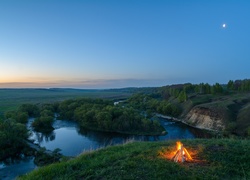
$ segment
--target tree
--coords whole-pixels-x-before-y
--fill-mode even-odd
[[[25,112],[27,113],[29,117],[35,117],[39,116],[39,110],[38,106],[31,104],[25,104],[21,105],[18,109],[18,111]]]
[[[24,140],[28,138],[28,130],[27,130],[25,125],[18,123],[13,119],[5,119],[7,120],[0,121],[0,160],[4,158],[10,157],[22,152],[22,150],[26,145],[24,141]]]
[[[185,102],[187,100],[187,96],[185,91],[184,90],[180,92],[178,98],[179,102]]]
[[[15,122],[23,123],[23,124],[27,123],[28,119],[28,114],[27,112],[17,111],[9,111],[5,113],[4,117],[7,119],[14,119],[17,121]]]
[[[204,86],[205,95],[206,94],[211,94],[211,87],[207,82]]]
[[[103,111],[99,112],[96,114],[96,116],[97,124],[99,128],[110,129],[111,129],[111,125],[112,121],[111,123],[112,118],[111,114],[107,112]]]
[[[36,118],[32,124],[32,125],[35,129],[37,131],[51,131],[55,128],[52,127],[53,120],[54,122],[53,117],[49,116],[42,116],[37,118]]]
[[[227,89],[230,90],[234,90],[234,81],[233,80],[229,80],[229,82],[227,84]]]
[[[217,83],[213,85],[212,88],[212,94],[222,94],[223,92],[223,87],[218,83]]]

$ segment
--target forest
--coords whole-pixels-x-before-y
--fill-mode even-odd
[[[104,131],[125,133],[132,134],[155,135],[161,135],[164,129],[157,120],[152,120],[148,119],[139,111],[133,108],[124,106],[114,105],[112,101],[100,99],[82,99],[78,100],[67,100],[59,104],[58,109],[59,119],[68,119],[73,120],[79,123],[82,127],[91,129],[95,130]]]
[[[55,119],[55,113],[58,119],[63,119],[75,121],[79,124],[81,128],[85,128],[100,131],[116,132],[130,134],[155,135],[160,135],[163,133],[164,129],[157,120],[151,120],[145,117],[141,112],[129,107],[115,106],[113,101],[109,100],[99,99],[81,98],[74,100],[67,100],[60,102],[45,104],[23,104],[15,111],[9,111],[5,113],[4,119],[0,119],[0,160],[15,156],[20,156],[20,154],[27,154],[29,148],[26,143],[29,136],[29,133],[26,127],[27,122],[29,117],[33,117],[35,118],[32,124],[34,131],[43,132],[53,131],[53,123]]]
[[[83,128],[88,128],[93,130],[133,134],[154,135],[160,135],[165,131],[157,120],[150,119],[156,113],[179,118],[184,116],[192,107],[199,106],[227,109],[230,117],[226,122],[225,134],[233,134],[248,137],[250,136],[250,127],[249,116],[250,98],[249,94],[250,88],[250,80],[238,80],[234,81],[230,80],[228,84],[222,85],[218,83],[211,85],[207,83],[193,84],[189,83],[153,88],[137,88],[132,90],[133,94],[125,100],[117,105],[115,105],[113,100],[94,98],[77,98],[48,103],[25,104],[21,105],[15,110],[5,112],[3,117],[0,117],[0,161],[11,156],[18,156],[22,153],[25,154],[29,153],[26,141],[29,135],[26,125],[29,117],[34,117],[35,119],[31,126],[37,131],[52,131],[55,117],[59,119],[65,119],[75,121]]]
[[[149,114],[157,113],[185,120],[186,116],[193,108],[198,107],[207,109],[218,114],[222,114],[223,122],[226,128],[221,132],[223,135],[230,136],[232,135],[248,137],[250,136],[250,123],[249,119],[250,113],[250,82],[249,78],[244,80],[229,80],[227,84],[222,84],[216,83],[212,85],[206,83],[194,84],[188,83],[182,84],[178,84],[166,86],[151,89],[151,91],[135,93],[127,99],[127,103],[131,106],[142,111],[146,111],[148,115]]]

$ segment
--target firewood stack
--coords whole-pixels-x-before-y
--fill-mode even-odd
[[[173,157],[172,160],[175,162],[180,162],[182,163],[188,160],[192,160],[192,158],[186,149],[186,147],[185,149],[182,143],[178,141],[177,144],[177,151]]]

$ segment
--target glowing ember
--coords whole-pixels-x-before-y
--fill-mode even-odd
[[[172,158],[173,161],[177,162],[180,161],[178,162],[183,162],[188,160],[192,160],[192,158],[186,149],[186,147],[185,149],[182,143],[178,141],[176,144],[177,146],[177,150],[175,154]]]

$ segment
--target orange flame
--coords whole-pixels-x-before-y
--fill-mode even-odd
[[[180,150],[182,145],[183,144],[179,141],[176,142],[177,150]]]
[[[193,160],[190,154],[189,153],[180,141],[177,141],[176,144],[177,150],[173,158],[171,159],[174,159],[175,162],[179,161],[183,161],[182,162],[186,160]]]

